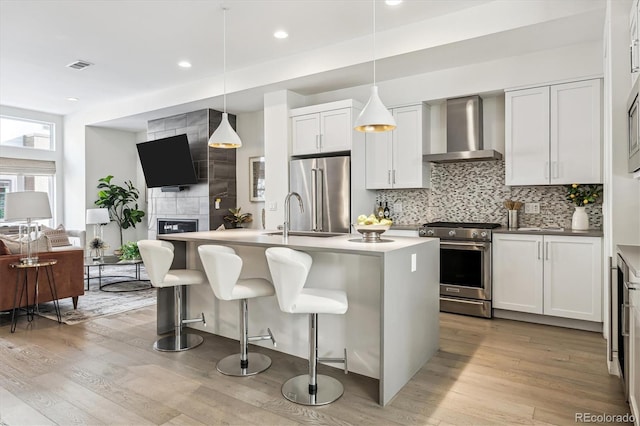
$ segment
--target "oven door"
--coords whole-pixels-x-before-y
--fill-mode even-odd
[[[472,299],[491,300],[491,242],[445,241],[441,241],[440,248],[440,295],[445,296]]]

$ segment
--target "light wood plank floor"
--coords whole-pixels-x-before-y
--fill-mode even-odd
[[[39,317],[30,325],[22,318],[13,336],[5,318],[0,328],[0,425],[90,424],[141,425],[285,425],[308,424],[349,425],[415,425],[574,424],[574,413],[623,414],[628,412],[619,380],[606,374],[605,342],[599,334],[499,319],[487,320],[441,313],[440,351],[416,375],[387,407],[377,406],[377,381],[354,374],[345,375],[338,369],[320,366],[320,372],[339,378],[345,384],[345,395],[335,403],[324,407],[310,408],[290,403],[281,396],[280,387],[285,379],[306,370],[306,360],[251,346],[255,350],[272,356],[273,366],[264,373],[248,378],[235,378],[222,375],[215,370],[217,360],[238,350],[237,341],[206,334],[204,344],[196,349],[181,353],[162,353],[151,350],[155,334],[155,308],[151,307],[71,326],[57,324]]]

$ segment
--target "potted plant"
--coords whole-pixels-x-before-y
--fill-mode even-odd
[[[88,246],[91,251],[92,258],[95,262],[101,260],[104,254],[104,250],[109,247],[103,239],[99,237],[95,237],[90,240]]]
[[[587,230],[589,227],[589,218],[585,210],[586,206],[601,200],[602,190],[602,186],[594,184],[574,184],[566,186],[567,194],[567,200],[571,201],[575,206],[575,210],[573,214],[571,228],[575,230]]]
[[[121,246],[122,255],[121,253],[120,260],[137,260],[141,258],[137,242],[133,241],[130,241]]]
[[[120,233],[120,246],[123,246],[123,229],[135,228],[136,224],[141,222],[145,215],[144,211],[138,209],[138,205],[139,191],[135,188],[130,180],[123,182],[125,186],[121,186],[111,183],[113,176],[109,175],[100,179],[97,188],[99,189],[98,198],[95,202],[96,205],[108,209],[111,219],[117,223]]]
[[[241,228],[243,223],[247,223],[252,222],[252,213],[241,213],[241,207],[239,207],[235,209],[228,209],[231,214],[224,216],[224,220],[230,223],[233,227],[237,228]]]

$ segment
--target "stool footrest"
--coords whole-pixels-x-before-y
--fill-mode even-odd
[[[267,328],[268,334],[264,335],[256,336],[250,336],[246,339],[250,342],[266,340],[271,340],[273,344],[274,348],[275,346],[276,348],[277,344],[272,332],[271,332],[270,328]]]
[[[344,363],[344,370],[345,374],[348,374],[348,367],[347,352],[345,347],[344,349],[344,358],[323,357],[318,357],[317,360],[318,362],[333,363]]]
[[[205,318],[204,313],[201,313],[201,317],[200,318],[188,319],[182,319],[181,322],[183,324],[187,324],[191,323],[202,322],[204,326],[206,326],[206,322]]]

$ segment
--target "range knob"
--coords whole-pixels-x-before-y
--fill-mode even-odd
[[[478,237],[478,233],[477,231],[473,231],[471,235],[472,238],[476,238]]]
[[[482,233],[480,234],[482,238],[486,238],[487,237],[487,233],[486,231],[482,231],[484,232],[480,232]]]
[[[432,236],[436,233],[433,232],[435,231],[431,229],[427,231],[427,235]]]
[[[448,234],[448,235],[452,237],[456,235],[456,231],[454,230],[450,230]]]

